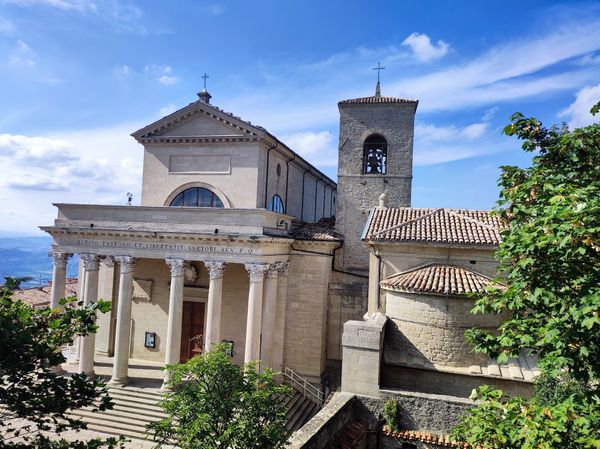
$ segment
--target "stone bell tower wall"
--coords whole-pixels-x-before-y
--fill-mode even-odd
[[[377,102],[367,103],[339,102],[340,130],[338,176],[338,197],[336,215],[337,230],[344,236],[344,245],[340,257],[341,268],[353,272],[368,273],[368,253],[361,243],[361,235],[368,217],[369,210],[376,206],[380,195],[385,192],[388,197],[388,207],[409,207],[411,203],[414,122],[417,101],[400,101],[393,99],[389,103],[383,102],[387,97],[369,97]],[[387,165],[385,174],[363,174],[363,150],[365,139],[374,134],[379,134],[387,140]]]

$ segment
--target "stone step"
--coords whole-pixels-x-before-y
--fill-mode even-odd
[[[92,428],[93,425],[95,429],[105,433],[118,434],[122,431],[126,431],[129,433],[137,434],[137,438],[142,437],[146,434],[145,424],[131,420],[122,419],[121,421],[117,422],[110,420],[104,415],[92,414],[95,416],[86,416],[81,418],[88,424],[88,428]]]
[[[155,418],[162,419],[167,415],[162,410],[162,408],[160,412],[153,409],[152,410],[148,409],[141,409],[137,408],[133,412],[131,407],[124,405],[119,404],[115,404],[112,409],[107,412],[119,412],[132,413],[137,416],[141,416],[151,418]]]
[[[113,401],[111,402],[124,405],[128,405],[132,407],[142,408],[159,411],[162,410],[157,404],[158,401],[130,396],[115,396],[111,395]]]
[[[102,412],[94,412],[87,408],[78,410],[75,414],[82,416],[105,416],[108,420],[121,419],[126,419],[145,423],[162,419],[167,416],[163,414],[151,414],[142,410],[134,410],[119,406],[114,407],[116,408]]]
[[[158,390],[137,388],[133,387],[113,387],[109,386],[108,390],[111,395],[129,396],[138,397],[149,399],[159,400],[164,397],[165,393]]]

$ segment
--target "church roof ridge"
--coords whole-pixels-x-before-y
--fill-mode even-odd
[[[364,240],[371,241],[414,242],[451,244],[485,246],[497,246],[501,240],[500,232],[504,225],[499,217],[491,214],[489,210],[454,209],[448,208],[420,208],[401,207],[397,208],[374,209],[366,228]]]
[[[409,99],[397,97],[386,96],[376,95],[371,96],[355,98],[351,99],[342,100],[338,102],[338,106],[340,105],[353,104],[399,104],[397,103],[413,104],[417,105],[419,101],[414,99]]]

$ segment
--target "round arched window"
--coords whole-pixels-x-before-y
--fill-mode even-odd
[[[194,188],[189,188],[179,193],[172,201],[170,206],[175,207],[206,207],[223,208],[224,206],[220,198],[212,191],[202,187],[192,187]]]
[[[268,206],[268,210],[280,213],[284,213],[284,206],[283,202],[281,198],[278,194],[275,194],[272,198]]]
[[[388,145],[386,140],[383,136],[376,134],[370,136],[365,140],[363,152],[363,174],[386,174],[387,170],[387,149]]]

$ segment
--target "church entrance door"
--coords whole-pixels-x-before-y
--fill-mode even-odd
[[[195,356],[203,352],[204,330],[205,307],[205,303],[200,302],[184,301],[183,304],[182,329],[181,341],[180,362],[184,362]]]

